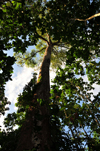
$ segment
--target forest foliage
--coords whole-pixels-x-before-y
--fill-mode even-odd
[[[100,91],[97,95],[92,93],[92,90],[94,90],[93,84],[100,85],[100,21],[100,17],[96,17],[86,22],[82,21],[75,20],[74,18],[85,19],[99,12],[100,8],[100,3],[98,0],[94,0],[90,2],[89,0],[80,0],[82,1],[74,0],[55,0],[43,1],[39,0],[26,2],[25,0],[20,0],[12,1],[8,0],[7,4],[1,0],[0,5],[0,70],[1,68],[0,77],[0,98],[1,102],[0,107],[0,114],[4,114],[6,108],[6,104],[10,103],[4,95],[4,91],[6,82],[11,79],[11,75],[13,71],[12,65],[13,65],[16,59],[19,64],[33,67],[40,63],[48,40],[48,34],[52,42],[56,44],[52,52],[51,59],[51,65],[57,69],[55,78],[51,87],[51,101],[49,107],[51,118],[52,139],[55,145],[55,150],[63,150],[61,151],[70,150],[81,150],[88,149],[86,150],[96,151],[100,145]],[[16,147],[21,127],[27,115],[28,108],[32,105],[32,106],[36,107],[35,104],[31,104],[32,97],[35,92],[36,86],[36,74],[34,73],[32,78],[28,84],[24,87],[23,92],[19,94],[18,99],[16,105],[18,108],[17,113],[8,114],[4,121],[7,131],[0,131],[0,144],[1,146],[0,151],[10,151],[14,151]],[[14,57],[7,56],[6,51],[13,48],[14,53]],[[35,49],[30,52],[27,52],[27,47],[35,44]],[[36,56],[39,52],[40,58],[36,62]],[[84,77],[88,77],[88,82],[84,81]],[[18,129],[14,131],[14,126],[18,125]],[[44,102],[39,99],[41,106]],[[65,64],[64,68],[62,68],[62,64]],[[40,118],[38,114],[37,112],[37,117]]]

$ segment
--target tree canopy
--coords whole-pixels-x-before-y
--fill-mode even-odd
[[[100,107],[99,103],[100,97],[100,92],[96,95],[89,91],[94,90],[93,84],[97,84],[100,85],[100,27],[100,17],[95,16],[99,11],[100,2],[97,0],[89,1],[91,0],[80,0],[82,1],[74,0],[54,0],[44,1],[40,0],[30,1],[21,0],[11,1],[10,0],[6,3],[1,1],[0,6],[1,17],[0,18],[0,30],[1,46],[0,52],[1,56],[0,67],[1,71],[0,76],[0,91],[3,92],[0,96],[3,98],[4,96],[4,84],[11,78],[12,68],[16,58],[18,63],[21,65],[25,64],[32,67],[40,63],[45,50],[49,51],[51,50],[51,65],[57,69],[56,76],[53,82],[54,83],[51,89],[51,93],[50,102],[44,102],[41,98],[37,99],[38,103],[42,106],[48,108],[50,114],[51,136],[54,148],[51,150],[83,150],[87,148],[90,150],[97,150],[100,145],[99,139],[100,135]],[[28,112],[33,108],[37,111],[36,114],[37,119],[39,120],[42,118],[38,112],[39,108],[36,104],[32,102],[33,96],[37,91],[38,89],[42,88],[41,85],[37,86],[35,74],[30,82],[24,88],[22,93],[18,97],[18,102],[16,105],[18,109],[17,113],[8,114],[7,118],[5,120],[5,125],[8,129],[8,132],[0,132],[1,146],[1,151],[7,151],[13,140],[15,137],[15,148],[11,147],[11,150],[16,150],[17,145],[19,137],[19,133],[22,126],[26,119],[29,115]],[[13,48],[14,53],[14,57],[7,56],[5,52],[11,48]],[[7,100],[2,99],[2,104],[1,113],[6,109],[3,109],[7,102]],[[35,47],[31,52],[27,52],[27,47],[34,45]],[[36,61],[36,56],[39,52],[40,57],[38,61]],[[46,49],[49,44],[50,47],[52,43],[53,49]],[[83,80],[86,74],[88,78],[88,82]],[[12,129],[16,125],[20,127],[16,130]],[[65,64],[64,70],[62,67],[61,64]],[[36,131],[39,130],[40,127],[36,127]],[[63,130],[66,126],[66,132]],[[8,141],[9,137],[12,141]],[[7,141],[9,142],[5,145]],[[2,141],[5,139],[5,142]]]

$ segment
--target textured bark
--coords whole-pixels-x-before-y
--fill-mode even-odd
[[[38,147],[37,151],[45,151],[45,147],[46,147],[48,151],[52,151],[51,147],[52,145],[50,129],[49,111],[48,108],[49,104],[50,90],[49,71],[50,63],[51,53],[53,46],[51,42],[50,42],[47,47],[45,51],[45,52],[42,64],[40,68],[39,76],[37,81],[37,85],[36,92],[34,95],[32,102],[34,103],[34,102],[36,103],[36,107],[31,106],[29,112],[27,116],[27,118],[22,127],[20,134],[20,136],[17,148],[16,147],[16,151],[20,151],[32,149]],[[40,105],[37,101],[37,99],[41,99],[45,101],[44,105]],[[42,120],[38,119],[39,116],[36,114],[39,114],[42,118]],[[36,130],[38,126],[39,128],[40,126],[41,130]]]

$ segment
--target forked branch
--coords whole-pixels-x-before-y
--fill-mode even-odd
[[[44,38],[41,36],[36,32],[36,35],[39,35],[37,36],[48,44],[48,41]]]

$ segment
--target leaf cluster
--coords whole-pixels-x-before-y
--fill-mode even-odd
[[[71,140],[72,138],[73,142],[73,146],[75,142],[75,146],[77,149],[82,149],[83,145],[85,149],[85,146],[82,144],[88,145],[88,149],[95,150],[100,143],[97,138],[100,137],[99,131],[100,129],[100,109],[99,105],[100,97],[100,92],[96,95],[93,94],[92,90],[94,90],[94,88],[92,84],[97,83],[99,84],[99,72],[100,74],[99,67],[99,55],[98,58],[98,63],[97,60],[93,60],[94,54],[90,58],[89,60],[85,61],[81,58],[76,60],[72,59],[72,55],[67,55],[73,50],[71,49],[66,54],[67,59],[66,63],[66,67],[64,69],[60,68],[59,67],[56,76],[54,80],[54,85],[52,86],[51,95],[52,93],[51,99],[54,100],[54,103],[59,105],[59,112],[58,114],[61,119],[63,124],[65,125],[67,130],[67,135],[68,133]],[[85,82],[83,79],[87,74],[89,82]],[[94,77],[94,72],[98,73]],[[92,62],[94,66],[90,67],[92,64]]]

